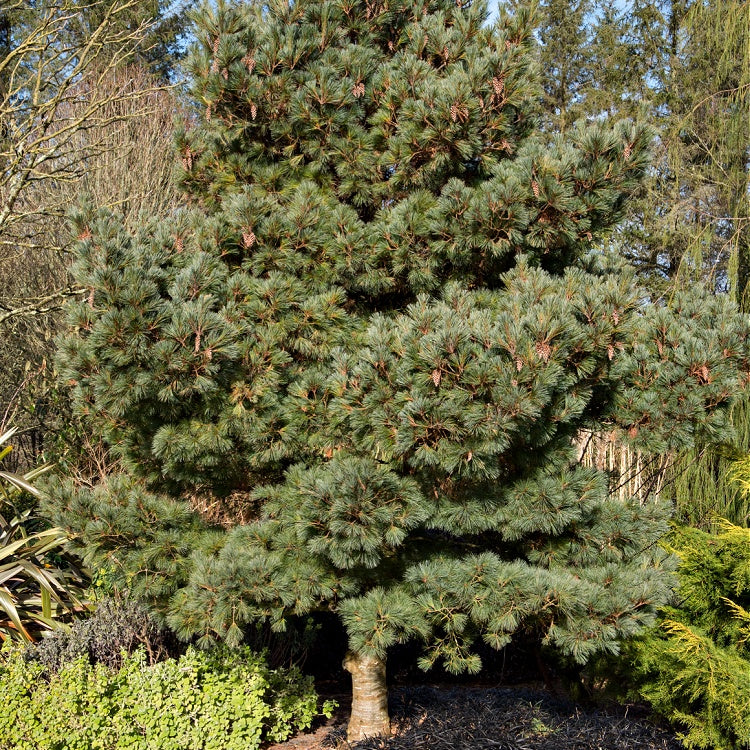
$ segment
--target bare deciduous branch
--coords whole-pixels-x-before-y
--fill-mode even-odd
[[[63,300],[70,297],[83,294],[86,290],[79,288],[69,287],[42,296],[28,299],[17,307],[8,306],[0,302],[0,325],[13,317],[45,315],[59,310]]]
[[[136,53],[142,52],[151,27],[147,24],[132,27],[133,11],[140,11],[139,0],[53,0],[39,5],[32,23],[16,31],[11,44],[0,49],[0,415],[13,415],[34,432],[44,421],[55,376],[50,366],[55,336],[60,328],[60,309],[65,298],[82,293],[68,276],[68,252],[75,240],[68,227],[66,216],[72,206],[87,193],[98,206],[114,208],[131,225],[142,211],[162,213],[176,205],[177,193],[171,179],[173,118],[177,109],[175,93],[139,67],[128,63]],[[3,3],[3,13],[30,10],[27,2],[15,0]],[[88,29],[83,25],[85,16],[101,19]]]
[[[28,206],[19,207],[24,191],[39,181],[67,181],[79,179],[87,163],[108,146],[94,140],[82,142],[81,134],[136,115],[132,110],[126,113],[113,113],[111,107],[114,102],[130,98],[140,99],[148,92],[115,89],[101,85],[142,45],[148,26],[143,24],[134,30],[118,25],[117,21],[138,3],[134,0],[110,0],[100,24],[77,45],[55,40],[65,39],[64,30],[80,15],[80,7],[71,0],[65,0],[46,9],[37,23],[0,63],[0,75],[9,81],[0,101],[0,116],[5,132],[0,142],[0,235],[6,234],[13,226],[30,217]],[[60,211],[61,206],[48,206],[48,210]],[[153,86],[153,92],[162,87]]]

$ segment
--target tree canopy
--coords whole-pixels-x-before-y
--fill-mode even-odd
[[[646,171],[650,132],[631,122],[575,127],[551,140],[532,117],[540,91],[530,51],[534,18],[528,9],[505,10],[491,27],[484,3],[449,0],[302,0],[294,3],[218,3],[201,11],[192,61],[193,95],[205,114],[198,127],[178,134],[182,184],[193,208],[128,232],[108,211],[82,210],[76,218],[80,239],[75,275],[88,294],[69,308],[73,332],[61,345],[60,368],[79,405],[122,458],[129,474],[88,492],[59,488],[57,515],[78,530],[89,555],[116,567],[125,583],[150,600],[182,636],[241,642],[246,624],[263,617],[280,629],[289,616],[328,608],[339,614],[348,634],[355,695],[350,737],[383,733],[389,725],[382,698],[384,661],[391,645],[412,639],[424,642],[424,667],[440,661],[453,671],[480,669],[475,640],[501,649],[523,627],[581,662],[649,624],[671,581],[656,541],[665,528],[665,508],[610,498],[607,474],[579,464],[575,441],[582,429],[618,428],[635,444],[651,452],[724,433],[726,408],[748,375],[748,325],[727,300],[688,291],[661,308],[649,304],[627,269],[593,245],[613,230]],[[208,505],[227,508],[220,526],[194,510]],[[367,701],[363,685],[374,685],[381,698]]]

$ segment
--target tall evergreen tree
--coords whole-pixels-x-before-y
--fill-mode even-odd
[[[385,658],[391,645],[414,639],[424,642],[423,667],[441,661],[452,671],[479,670],[475,638],[501,649],[521,627],[583,662],[649,623],[670,582],[655,542],[664,529],[664,508],[610,499],[606,474],[578,466],[573,441],[581,429],[620,425],[633,443],[654,450],[690,444],[697,435],[721,436],[731,395],[748,374],[748,324],[721,299],[682,294],[668,307],[648,307],[627,270],[590,248],[610,233],[646,169],[649,132],[629,124],[572,129],[550,142],[531,117],[539,94],[530,53],[533,20],[523,7],[487,27],[484,3],[449,0],[274,0],[206,6],[199,19],[192,71],[204,121],[177,137],[191,212],[130,234],[107,212],[81,212],[76,274],[89,293],[70,310],[75,332],[61,344],[60,366],[78,401],[121,455],[130,474],[89,492],[58,488],[57,518],[76,528],[91,558],[107,561],[183,635],[239,642],[247,622],[263,617],[281,629],[287,617],[322,609],[337,611],[348,633],[354,694],[350,738],[386,733]],[[210,495],[212,504],[235,510],[235,522],[213,527],[190,509]]]
[[[592,76],[592,47],[598,37],[593,34],[591,19],[594,10],[591,0],[545,0],[540,5],[540,21],[537,33],[540,44],[541,67],[547,72],[542,81],[544,109],[551,114],[554,124],[554,129],[563,131],[570,127],[587,110],[581,96],[594,82]]]
[[[588,14],[593,44],[569,34],[565,45],[541,37],[540,61],[547,91],[569,85],[568,98],[576,104],[571,114],[554,101],[545,101],[547,113],[557,127],[568,126],[573,116],[592,120],[606,113],[626,118],[645,112],[658,131],[654,162],[640,200],[631,203],[630,216],[615,239],[618,251],[634,264],[655,295],[664,294],[671,284],[708,281],[716,290],[727,291],[745,308],[745,292],[750,274],[750,202],[750,45],[750,4],[741,0],[706,2],[699,0],[631,0],[621,9],[599,2]],[[571,0],[556,0],[543,5],[543,28],[564,18],[567,25],[580,14],[580,4]],[[577,60],[586,55],[586,75],[573,78],[563,75],[568,60]]]

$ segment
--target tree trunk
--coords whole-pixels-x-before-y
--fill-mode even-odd
[[[347,736],[349,743],[367,738],[390,735],[390,721],[388,713],[388,701],[386,681],[386,666],[384,661],[378,658],[349,652],[344,661],[343,666],[352,675],[352,707]]]

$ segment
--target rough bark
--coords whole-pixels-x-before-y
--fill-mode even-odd
[[[384,660],[374,657],[349,652],[344,661],[343,667],[351,673],[353,694],[351,716],[348,727],[347,740],[351,742],[390,734],[390,719],[388,713],[388,699],[386,681],[386,666]]]

